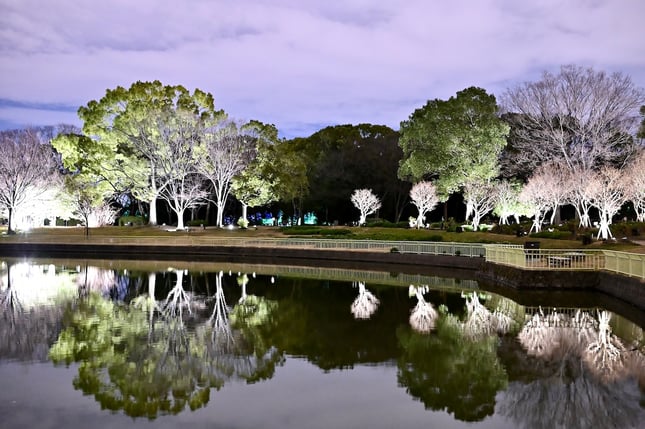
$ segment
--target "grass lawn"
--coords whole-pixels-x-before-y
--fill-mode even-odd
[[[134,226],[90,228],[90,237],[149,237],[175,239],[179,236],[225,238],[280,238],[291,237],[403,241],[433,241],[523,244],[527,241],[540,241],[540,248],[561,249],[602,249],[641,253],[645,253],[645,246],[627,240],[605,241],[594,241],[584,246],[580,240],[566,239],[536,238],[531,236],[518,237],[514,235],[497,234],[490,232],[449,232],[441,230],[421,230],[402,228],[368,227],[293,227],[289,228],[267,227],[250,228],[245,230],[237,228],[231,229],[210,227],[205,229],[192,228],[190,232],[182,231],[171,231],[169,227]],[[72,237],[84,238],[85,229],[81,227],[45,227],[14,235],[6,235],[6,227],[0,227],[0,242],[15,242],[26,241],[43,237],[48,241],[55,241],[55,236]]]

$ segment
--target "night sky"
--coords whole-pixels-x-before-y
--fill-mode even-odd
[[[469,86],[479,86],[496,95],[521,82],[537,80],[544,69],[556,73],[562,64],[575,64],[609,72],[619,71],[631,76],[636,86],[645,87],[645,0],[445,0],[181,0],[0,0],[0,129],[63,123],[81,124],[76,115],[78,107],[103,96],[108,88],[157,79],[166,84],[180,84],[192,91],[195,87],[214,94],[216,105],[237,120],[255,119],[276,125],[283,137],[306,136],[327,125],[366,122],[398,128],[398,124],[429,99],[446,98]]]

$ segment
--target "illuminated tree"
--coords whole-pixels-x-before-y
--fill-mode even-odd
[[[506,142],[505,138],[510,128],[497,117],[498,107],[494,96],[488,94],[481,88],[470,87],[459,92],[448,100],[431,100],[411,114],[409,118],[401,123],[399,144],[403,151],[403,158],[400,163],[399,177],[406,179],[420,180],[431,177],[442,200],[468,182],[488,181],[498,175],[498,157]]]
[[[366,217],[371,214],[376,212],[380,208],[381,204],[379,198],[375,195],[374,195],[370,189],[359,189],[355,190],[351,197],[351,201],[354,205],[360,212],[360,217],[357,225],[364,225],[366,222]]]
[[[641,149],[637,156],[632,161],[623,172],[625,183],[625,190],[627,199],[632,202],[636,215],[636,221],[645,222],[645,149]],[[642,126],[645,130],[645,125]]]
[[[589,189],[594,187],[593,180],[595,173],[593,170],[582,170],[575,172],[570,172],[565,180],[564,187],[569,190],[566,200],[574,206],[580,220],[579,226],[588,228],[591,227],[591,220],[589,214],[592,204],[591,195]]]
[[[495,204],[493,211],[500,219],[499,221],[500,225],[507,225],[509,217],[514,216],[517,224],[519,221],[519,217],[523,212],[519,198],[521,190],[521,186],[519,183],[506,180],[501,180],[497,185]]]
[[[590,178],[587,187],[587,192],[593,206],[598,209],[600,216],[600,222],[598,234],[598,239],[607,239],[613,236],[609,227],[611,225],[613,216],[618,212],[626,199],[625,195],[626,185],[620,170],[609,167],[603,167]]]
[[[157,143],[155,157],[158,175],[164,178],[165,185],[159,190],[159,197],[166,201],[177,217],[177,229],[184,229],[184,214],[186,210],[197,207],[206,201],[207,193],[204,186],[204,180],[199,174],[195,166],[199,143],[202,136],[202,119],[197,115],[191,112],[169,110],[165,112],[151,112],[148,118],[150,129],[155,131]]]
[[[239,126],[233,122],[226,121],[210,123],[204,132],[196,160],[198,171],[209,180],[212,185],[217,209],[216,223],[217,227],[223,227],[224,210],[230,192],[233,178],[243,172],[256,156],[255,138],[251,129]]]
[[[424,226],[425,222],[424,221],[426,214],[432,210],[439,201],[435,187],[433,183],[426,181],[422,181],[415,184],[410,191],[410,196],[412,203],[416,206],[418,213],[416,224],[417,229]]]
[[[78,115],[83,122],[83,135],[61,135],[53,144],[62,155],[65,166],[71,171],[94,176],[88,181],[95,182],[99,178],[111,184],[117,192],[129,191],[137,198],[147,202],[150,207],[149,224],[157,224],[156,201],[169,182],[176,178],[163,167],[178,153],[166,147],[163,132],[164,127],[160,127],[160,120],[172,118],[174,113],[194,116],[200,120],[221,121],[225,116],[224,112],[215,110],[212,95],[197,89],[191,94],[185,87],[164,85],[158,81],[148,82],[136,82],[127,89],[119,86],[114,89],[108,89],[104,97],[97,101],[93,100],[79,109]]]
[[[464,198],[467,206],[466,219],[468,219],[472,214],[472,226],[474,231],[477,231],[483,217],[491,211],[492,211],[495,206],[496,200],[497,186],[495,182],[469,182],[464,185]]]
[[[4,131],[0,132],[0,193],[0,208],[6,209],[8,214],[8,234],[14,233],[14,214],[29,200],[41,196],[47,192],[51,183],[57,175],[57,164],[51,146],[42,142],[34,130],[26,129],[22,130]]]
[[[526,206],[529,216],[533,217],[533,222],[530,231],[540,232],[544,218],[547,212],[552,205],[551,193],[549,189],[553,182],[549,176],[541,172],[532,175],[527,183],[523,188],[520,194],[520,201]]]
[[[265,205],[277,199],[276,187],[270,176],[270,166],[269,147],[278,141],[278,132],[274,125],[266,125],[256,121],[252,121],[246,128],[255,129],[258,135],[256,139],[256,145],[257,153],[255,157],[248,166],[232,179],[231,184],[231,192],[240,202],[242,206],[242,214],[241,218],[246,222],[248,206],[253,207]]]

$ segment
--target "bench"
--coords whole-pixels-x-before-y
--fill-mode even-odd
[[[571,267],[571,257],[563,256],[549,256],[548,259],[548,263],[549,267]]]

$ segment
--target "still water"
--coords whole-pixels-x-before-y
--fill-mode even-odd
[[[183,425],[200,428],[642,428],[645,421],[645,344],[642,326],[601,307],[578,308],[571,305],[526,306],[482,289],[475,281],[455,278],[299,267],[123,261],[0,260],[0,428],[174,428]]]

